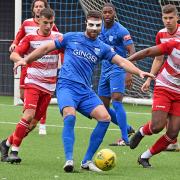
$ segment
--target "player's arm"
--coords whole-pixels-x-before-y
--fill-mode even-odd
[[[154,78],[154,75],[151,74],[147,72],[145,72],[136,67],[134,64],[129,61],[128,61],[122,57],[116,54],[112,59],[112,63],[114,63],[123,68],[128,72],[134,74],[135,74],[141,77],[141,78],[145,78],[143,77],[146,76]]]
[[[131,73],[127,73],[126,76],[126,81],[125,79],[126,87],[127,88],[129,88],[129,90],[132,86],[132,74]],[[130,56],[135,53],[135,48],[134,43],[127,45],[126,48],[127,51],[129,56]]]
[[[128,60],[133,62],[134,61],[140,60],[146,57],[152,57],[159,56],[163,54],[160,48],[157,47],[159,46],[152,46],[154,47],[147,48],[143,50],[139,51],[127,58]]]
[[[23,38],[25,35],[25,31],[23,23],[19,29],[18,33],[17,33],[15,38],[13,42],[9,48],[9,51],[12,52]]]
[[[10,60],[11,60],[15,63],[19,62],[17,61],[21,61],[23,60],[22,56],[23,57],[29,49],[30,45],[30,41],[28,37],[27,36],[23,38],[21,42],[15,49],[11,54],[10,56]]]
[[[24,58],[24,60],[26,63],[30,63],[37,60],[37,59],[42,57],[43,56],[56,49],[55,42],[53,41],[54,42],[47,43],[47,44],[36,49],[34,51]]]

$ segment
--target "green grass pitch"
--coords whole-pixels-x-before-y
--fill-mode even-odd
[[[117,166],[112,170],[99,174],[91,172],[81,171],[80,168],[80,163],[85,153],[88,144],[90,133],[96,124],[95,120],[90,120],[77,113],[77,116],[75,132],[76,138],[74,150],[75,172],[69,174],[64,172],[62,168],[64,164],[64,156],[61,136],[63,123],[57,105],[49,106],[47,120],[47,136],[39,136],[37,128],[23,141],[19,155],[22,159],[21,165],[13,165],[0,162],[0,180],[55,180],[53,179],[62,180],[129,180],[180,180],[180,152],[163,152],[160,154],[153,157],[150,161],[153,167],[150,169],[144,169],[136,163],[139,155],[152,145],[153,142],[163,133],[149,137],[144,138],[136,150],[132,150],[128,147],[109,147],[108,144],[114,142],[119,136],[120,132],[117,126],[111,124],[102,144],[99,149],[106,148],[112,149],[117,154]],[[15,129],[15,125],[20,119],[22,111],[22,106],[12,106],[13,102],[12,97],[4,97],[0,96],[0,140],[5,138]],[[136,129],[146,122],[151,118],[151,107],[147,106],[125,105],[129,123]]]

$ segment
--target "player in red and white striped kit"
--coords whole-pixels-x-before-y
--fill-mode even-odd
[[[25,35],[36,31],[39,27],[39,15],[42,9],[49,7],[47,0],[34,0],[32,3],[31,7],[32,15],[33,18],[26,19],[22,24],[14,40],[9,49],[9,50],[11,53],[23,38]],[[26,68],[25,66],[21,68],[20,85],[20,97],[23,102],[24,100],[24,82],[26,75]],[[46,119],[46,113],[45,116],[41,118],[40,123],[39,130],[39,134],[41,135],[45,135],[46,133],[46,125],[45,127]],[[58,29],[55,24],[52,26],[52,30],[58,32]]]
[[[53,93],[55,91],[56,83],[57,71],[60,51],[55,50],[40,58],[35,62],[32,63],[27,66],[27,74],[25,80],[24,103],[24,109],[23,114],[21,119],[17,125],[15,131],[9,136],[7,140],[2,141],[0,145],[1,155],[1,161],[9,162],[13,163],[16,162],[20,162],[21,160],[18,155],[19,148],[24,137],[28,135],[30,129],[31,131],[33,127],[29,127],[33,124],[31,122],[35,120],[36,122],[40,120],[45,114]],[[29,34],[24,37],[19,44],[12,53],[10,57],[14,62],[21,60],[24,56],[30,53],[37,48],[49,42],[53,42],[56,39],[62,39],[62,35],[58,32],[51,31],[52,27],[54,23],[54,11],[48,8],[44,8],[40,13],[39,24],[39,29],[35,32]],[[9,147],[12,146],[11,152],[9,156],[8,155]]]
[[[161,44],[138,52],[133,55],[128,60],[133,61],[141,59],[145,57],[152,56],[156,56],[164,54],[168,55],[167,59],[162,66],[161,70],[157,76],[154,90],[152,112],[152,120],[150,121],[139,129],[130,140],[130,148],[132,149],[136,148],[145,135],[149,135],[156,134],[163,130],[167,122],[168,117],[168,124],[166,133],[157,140],[153,146],[139,156],[138,161],[141,165],[145,168],[151,167],[149,160],[152,156],[159,153],[167,148],[169,144],[173,143],[177,141],[178,134],[180,130],[180,38],[174,38]],[[143,85],[141,90],[146,91],[147,87]]]
[[[162,11],[162,18],[165,28],[162,29],[157,33],[156,38],[156,45],[158,45],[169,40],[169,39],[177,37],[178,38],[180,38],[180,24],[177,23],[178,19],[179,21],[178,12],[175,6],[170,4],[167,5],[163,6]],[[162,65],[164,61],[164,55],[156,57],[155,58],[152,67],[151,71],[153,74],[157,74],[161,68]],[[174,142],[174,143],[169,145],[166,150],[171,151],[180,151],[180,145],[177,143],[179,142]],[[149,88],[151,80],[152,79],[148,78],[144,85],[147,88]]]

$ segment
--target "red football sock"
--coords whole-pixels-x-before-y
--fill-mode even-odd
[[[151,154],[153,155],[157,154],[166,149],[169,144],[174,143],[174,141],[177,141],[177,139],[171,139],[166,135],[168,134],[164,134],[164,135],[160,137],[150,149]]]
[[[40,124],[45,124],[46,122],[46,113],[40,120]]]
[[[8,138],[9,143],[12,145],[13,141],[13,134],[15,133],[11,134]]]
[[[151,121],[148,122],[144,125],[142,130],[145,136],[146,135],[152,135],[153,133],[151,129]]]
[[[22,118],[18,124],[17,125],[15,131],[13,135],[13,141],[12,145],[18,147],[19,147],[24,137],[26,136],[28,127],[30,123],[31,122],[29,122],[26,120]]]

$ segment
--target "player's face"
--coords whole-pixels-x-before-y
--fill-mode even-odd
[[[94,39],[96,39],[100,32],[101,31],[102,19],[98,18],[94,18],[92,17],[93,18],[88,18],[86,24],[87,22],[86,31],[86,35],[91,38]]]
[[[45,35],[49,35],[51,30],[54,23],[55,18],[54,17],[50,19],[48,19],[43,16],[41,17],[40,17],[39,21],[39,25],[40,29],[39,29],[41,34]]]
[[[171,32],[171,31],[175,31],[177,27],[178,16],[174,13],[172,12],[173,13],[164,14],[163,12],[162,16],[162,20],[164,24],[164,25],[167,29],[167,30]]]
[[[102,11],[103,19],[106,25],[107,24],[112,24],[114,22],[115,12],[113,8],[111,7],[105,6],[107,7],[104,7]]]
[[[45,8],[45,6],[44,2],[40,1],[36,1],[34,4],[33,11],[35,15],[35,17],[39,18],[39,17],[41,10]]]

